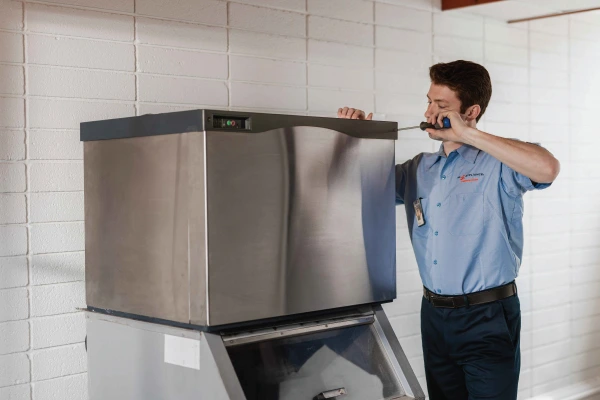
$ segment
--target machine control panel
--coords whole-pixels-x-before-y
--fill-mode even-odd
[[[251,130],[250,117],[222,116],[214,115],[212,118],[212,127],[217,129],[240,130]]]

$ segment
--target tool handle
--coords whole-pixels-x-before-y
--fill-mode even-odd
[[[444,117],[443,120],[443,126],[441,126],[437,123],[434,125],[426,122],[422,122],[420,125],[420,129],[424,131],[427,129],[437,129],[435,130],[447,129],[451,128],[451,125],[450,120],[448,117]]]
[[[347,394],[346,389],[344,388],[338,388],[340,389],[336,389],[323,392],[316,396],[313,400],[319,400],[334,399]]]

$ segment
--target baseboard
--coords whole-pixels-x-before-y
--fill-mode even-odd
[[[600,393],[600,377],[598,377],[577,383],[564,388],[531,398],[530,400],[583,400],[589,397]]]

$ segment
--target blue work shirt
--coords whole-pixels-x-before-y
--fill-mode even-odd
[[[517,277],[523,253],[523,196],[526,191],[546,188],[551,184],[535,184],[527,177],[515,171],[488,154],[468,145],[463,145],[446,156],[442,145],[438,153],[422,153],[411,160],[396,166],[396,196],[398,204],[405,204],[409,231],[423,285],[433,292],[444,295],[467,294],[503,285],[512,281]],[[418,227],[413,202],[420,197],[426,224]]]

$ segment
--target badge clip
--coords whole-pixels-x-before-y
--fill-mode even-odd
[[[424,214],[421,201],[421,197],[413,202],[414,209],[418,227],[425,225],[425,221]]]

